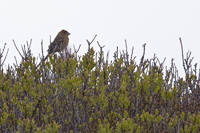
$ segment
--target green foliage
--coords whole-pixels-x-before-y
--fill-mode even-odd
[[[43,62],[41,66],[36,70],[35,58],[31,57],[22,62],[21,66],[17,67],[13,70],[6,71],[6,73],[0,72],[0,132],[91,132],[139,132],[196,132],[200,130],[200,115],[199,108],[200,103],[198,99],[200,93],[196,74],[186,74],[186,80],[176,77],[172,70],[173,66],[164,74],[162,67],[157,64],[155,60],[141,59],[140,64],[136,64],[133,58],[129,60],[127,52],[118,57],[118,52],[115,53],[114,62],[110,63],[104,59],[102,50],[97,57],[93,48],[90,48],[80,61],[74,55],[66,60],[60,57],[49,55],[49,61]],[[191,92],[186,91],[189,87]]]

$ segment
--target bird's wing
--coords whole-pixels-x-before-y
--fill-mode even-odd
[[[64,40],[64,37],[61,37],[57,36],[53,42],[49,45],[48,53],[50,54],[56,51],[53,51],[61,46],[60,45],[63,43]]]
[[[64,41],[64,37],[62,36],[57,36],[53,42],[54,43],[57,45],[59,45]]]

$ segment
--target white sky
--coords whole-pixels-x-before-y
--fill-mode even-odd
[[[106,52],[110,49],[110,60],[117,46],[118,46],[120,50],[125,50],[125,44],[124,40],[127,39],[129,51],[130,52],[133,45],[134,47],[134,56],[137,56],[137,62],[140,59],[143,51],[142,45],[146,42],[146,58],[153,58],[154,52],[161,61],[166,57],[165,65],[169,66],[171,62],[171,58],[175,58],[174,62],[175,62],[182,76],[184,76],[181,57],[181,47],[179,41],[179,37],[181,37],[183,41],[185,55],[188,50],[192,51],[192,56],[195,57],[192,64],[200,62],[199,50],[200,38],[200,1],[190,0],[154,0],[148,1],[142,0],[138,1],[134,0],[73,0],[57,0],[56,2],[51,0],[36,0],[32,1],[22,0],[20,2],[15,0],[0,1],[0,48],[3,48],[4,43],[8,43],[6,48],[9,48],[9,53],[5,64],[13,64],[15,61],[13,56],[17,56],[19,62],[20,57],[13,44],[12,39],[14,39],[18,47],[21,51],[21,44],[24,44],[32,38],[32,51],[34,56],[38,57],[39,53],[41,53],[41,39],[44,43],[44,50],[47,50],[49,43],[49,36],[51,35],[53,41],[54,38],[60,30],[65,29],[71,33],[69,45],[72,46],[73,44],[78,48],[79,44],[82,44],[79,55],[82,55],[86,52],[88,47],[86,39],[92,40],[96,33],[97,37],[93,46],[97,52],[99,49],[96,41],[99,41],[101,45],[105,45],[104,51]]]

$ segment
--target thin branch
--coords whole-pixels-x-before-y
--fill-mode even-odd
[[[44,58],[43,45],[43,39],[41,42],[41,46],[42,56]]]
[[[106,65],[108,63],[109,57],[109,52],[108,50],[106,60]]]
[[[15,43],[13,39],[13,42],[15,46],[15,47],[23,60],[24,60],[24,57],[22,56]]]
[[[131,57],[131,61],[133,56],[134,47],[132,47]]]
[[[25,45],[21,45],[22,50],[24,55],[26,55],[26,52]],[[26,57],[25,58],[26,60]]]
[[[100,59],[99,68],[102,61],[103,51],[102,49],[106,46],[104,45],[105,46],[100,46],[99,42],[97,40],[97,43],[100,48]]]
[[[17,60],[15,55],[14,57],[16,62],[17,67],[18,65]]]
[[[80,43],[78,50],[77,51],[74,44],[73,46],[74,50],[76,54],[77,54],[80,49],[81,45]]]
[[[147,43],[143,44],[143,54],[141,59],[140,66],[142,65],[144,59],[145,53],[145,48],[146,44]]]
[[[97,43],[100,48],[100,52],[102,52],[102,48],[106,47],[105,46],[104,44],[104,46],[100,46],[99,42],[97,40]]]
[[[5,42],[2,52],[2,54],[3,54],[6,44]]]
[[[182,57],[182,61],[185,72],[186,74],[186,69],[184,60],[183,47],[181,38],[179,38],[181,46]]]
[[[9,49],[8,49],[5,57],[1,65],[3,65],[7,57]]]
[[[89,42],[86,38],[86,40],[88,44],[88,50],[90,53],[90,46],[93,42],[95,39],[97,35],[97,33],[91,42]]]
[[[89,43],[87,44],[92,44],[96,37],[97,37],[97,33],[91,42],[90,43],[87,39],[86,41]]]
[[[47,59],[49,54],[48,53],[44,59],[43,45],[43,39],[41,42],[41,48],[42,54],[42,58],[40,62],[36,67],[36,70],[38,68],[41,63]]]
[[[125,40],[126,51],[126,55],[127,61],[126,59],[127,63],[129,63],[128,59],[129,60],[128,48],[126,38]]]
[[[29,57],[31,54],[31,48],[32,40],[31,38],[30,43],[29,45],[27,40],[27,45]]]
[[[28,49],[30,49],[32,42],[32,38],[30,41],[30,45],[28,45],[28,41],[27,43],[28,47],[27,45]]]

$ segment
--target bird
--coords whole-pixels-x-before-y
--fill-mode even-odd
[[[61,30],[57,35],[54,40],[49,46],[48,51],[47,49],[49,55],[50,54],[54,54],[56,52],[61,52],[66,46],[67,48],[67,46],[69,42],[69,37],[67,37],[71,34],[69,32],[65,30]]]
[[[46,57],[45,57],[43,61],[45,61],[51,53],[52,54],[53,54],[57,52],[60,52],[65,49],[68,45],[69,41],[69,37],[68,37],[70,34],[68,31],[63,29],[63,30],[60,31],[57,35],[54,40],[49,46],[47,51],[48,53]],[[41,62],[40,62],[36,68],[40,65]]]

